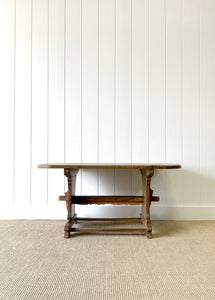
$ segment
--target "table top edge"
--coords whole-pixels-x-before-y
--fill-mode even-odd
[[[46,164],[40,164],[39,163],[38,168],[52,169],[138,169],[151,168],[151,167],[155,169],[177,169],[183,167],[179,164],[173,164],[169,163],[163,164],[155,163],[150,164],[146,163],[142,164],[104,164],[98,164],[76,163],[72,164],[68,163],[62,164],[64,163],[48,163]]]

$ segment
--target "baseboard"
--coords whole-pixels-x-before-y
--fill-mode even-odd
[[[215,206],[160,206],[156,205],[151,207],[151,219],[154,220],[215,220]],[[19,207],[13,206],[8,206],[0,207],[0,219],[4,220],[7,219],[66,219],[66,209],[65,204],[60,203],[60,205],[52,205],[40,207],[32,206]],[[141,206],[129,206],[123,205],[119,206],[105,205],[98,205],[80,206],[76,205],[76,213],[81,217],[138,217],[141,210]]]

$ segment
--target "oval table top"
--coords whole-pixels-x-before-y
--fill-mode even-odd
[[[46,164],[40,164],[39,163],[38,168],[55,169],[142,169],[146,168],[163,169],[176,169],[181,168],[181,164],[172,164],[168,163],[162,164],[150,164],[146,163],[140,164],[130,164],[124,163],[116,164],[112,164],[104,163],[106,164],[100,163],[52,163],[48,163]]]

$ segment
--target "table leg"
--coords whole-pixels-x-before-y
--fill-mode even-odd
[[[150,189],[151,179],[152,175],[153,177],[154,171],[153,167],[151,167],[149,168],[141,169],[140,171],[142,175],[142,193],[144,197],[144,201],[142,206],[141,221],[143,223],[146,230],[146,234],[147,238],[152,238],[152,229],[150,217],[150,208],[151,202],[150,198],[153,192],[151,188]]]
[[[78,172],[78,170],[76,170],[64,169],[64,174],[67,178],[68,184],[68,192],[65,193],[66,198],[67,214],[67,223],[65,224],[64,231],[64,236],[65,238],[69,238],[70,236],[70,229],[73,222],[74,224],[75,208],[73,203],[72,205],[72,195],[76,194],[75,193],[75,190],[76,176]]]

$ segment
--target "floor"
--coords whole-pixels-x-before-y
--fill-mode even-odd
[[[113,234],[77,234],[69,239],[63,239],[63,228],[65,221],[55,221],[0,221],[0,299],[59,299],[93,299],[114,299],[118,300],[147,299],[151,300],[156,299],[186,299],[215,299],[215,221],[153,221],[153,239],[149,240],[143,235]],[[116,225],[110,222],[106,226],[114,229]],[[142,224],[129,224],[129,226],[139,228]],[[91,226],[102,226],[98,222]]]

